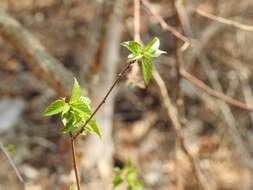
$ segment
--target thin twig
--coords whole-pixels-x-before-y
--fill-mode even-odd
[[[86,121],[79,131],[73,136],[73,139],[75,139],[84,131],[86,126],[89,122],[91,120],[101,107],[106,101],[106,100],[116,85],[123,77],[131,67],[132,63],[129,63],[118,75],[116,79],[106,94],[102,100],[91,115]]]
[[[188,44],[190,44],[190,41],[188,37],[187,39],[187,37],[183,35],[179,32],[173,27],[167,24],[165,20],[153,9],[148,0],[141,0],[144,5],[149,11],[152,16],[159,22],[161,26],[164,30],[168,31],[178,38],[184,42]]]
[[[204,177],[198,164],[198,159],[193,156],[188,149],[183,135],[181,131],[182,127],[180,122],[178,113],[177,108],[173,105],[168,93],[167,90],[166,86],[163,80],[157,71],[156,68],[153,72],[153,76],[159,88],[162,98],[163,103],[167,111],[167,113],[172,122],[175,132],[181,148],[189,160],[190,161],[194,176],[199,182],[200,187],[205,190],[209,190],[211,189],[207,183],[206,184],[206,180]]]
[[[78,172],[78,169],[76,161],[75,145],[74,144],[75,139],[74,139],[72,134],[70,134],[71,148],[72,154],[73,164],[75,175],[77,187],[78,190],[80,190],[80,184]]]
[[[13,169],[18,179],[24,188],[25,189],[23,177],[21,175],[19,171],[11,157],[10,157],[8,153],[1,142],[0,143],[0,148],[4,156],[8,161]]]
[[[231,26],[239,29],[242,30],[250,32],[253,32],[253,26],[249,25],[242,24],[238,22],[231,20],[221,17],[208,13],[200,9],[197,9],[195,12],[199,15],[215,21]]]
[[[180,124],[183,124],[182,120],[183,120],[185,116],[184,113],[184,96],[180,85],[182,77],[180,73],[180,70],[182,66],[181,64],[180,55],[180,39],[175,36],[173,36],[175,46],[176,46],[175,54],[176,70],[177,74],[176,81],[176,104],[177,110],[180,116],[179,120]],[[177,176],[177,189],[182,190],[180,189],[184,189],[184,185],[182,179],[183,179],[180,170],[180,163],[179,154],[180,150],[184,150],[182,151],[186,153],[187,156],[187,150],[184,145],[184,138],[179,134],[177,134],[176,138],[175,147],[176,163],[176,170],[175,172]],[[175,21],[176,25],[176,29],[179,31],[181,28],[181,22],[177,10],[176,13],[176,17]],[[176,3],[176,0],[174,0],[174,7]],[[196,173],[196,172],[193,168],[193,172]],[[161,89],[161,84],[159,86]],[[189,159],[192,160],[194,159]],[[196,167],[191,167],[194,168]]]
[[[180,42],[178,37],[174,36],[174,41],[176,48],[175,56],[176,64],[177,77],[176,82],[176,103],[178,111],[182,117],[183,119],[184,115],[184,106],[183,93],[180,87],[180,85],[182,77],[180,73],[181,68],[182,66],[181,62],[180,49]],[[176,28],[178,31],[181,27],[181,23],[178,12],[176,11]],[[174,3],[175,4],[176,0]],[[174,8],[176,9],[176,7]]]
[[[140,39],[140,0],[134,0],[134,40],[138,42],[142,41]]]
[[[192,84],[200,89],[206,93],[223,101],[233,106],[241,109],[246,111],[253,112],[253,108],[240,101],[234,99],[228,96],[221,92],[215,90],[211,88],[203,82],[191,74],[186,71],[185,69],[181,68],[180,72],[183,78],[184,78]]]

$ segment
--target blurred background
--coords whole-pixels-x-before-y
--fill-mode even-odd
[[[52,189],[67,190],[75,181],[72,164],[69,136],[60,134],[61,123],[57,117],[43,118],[42,113],[51,100],[69,95],[74,76],[79,80],[82,88],[82,94],[91,97],[93,110],[97,106],[126,62],[128,52],[119,46],[120,42],[134,40],[134,0],[0,0],[0,174],[0,190],[13,190],[20,189],[35,190]],[[180,88],[183,95],[183,108],[179,113],[184,141],[193,161],[177,146],[176,134],[163,102],[159,87],[153,79],[148,87],[144,88],[140,73],[131,71],[117,86],[95,118],[102,132],[102,140],[92,136],[81,137],[76,143],[79,169],[83,189],[98,190],[111,189],[114,166],[123,167],[127,160],[131,159],[145,188],[149,190],[200,189],[235,190],[253,190],[253,162],[252,153],[253,147],[253,113],[229,105],[222,101],[210,96],[184,79],[180,80]],[[185,69],[213,89],[253,107],[252,81],[253,37],[253,0],[228,0],[177,0],[176,2],[168,0],[150,0],[150,6],[170,25],[189,38],[193,44],[180,54],[180,59]],[[141,40],[145,43],[157,35],[161,41],[161,49],[169,53],[153,61],[166,86],[171,100],[175,106],[178,89],[176,63],[178,58],[176,41],[171,33],[164,30],[145,6],[141,3],[140,13],[141,17],[140,28]],[[208,18],[196,10],[200,10],[229,20],[233,23],[224,23]],[[178,18],[182,24],[179,28]],[[5,159],[8,153],[9,159]]]

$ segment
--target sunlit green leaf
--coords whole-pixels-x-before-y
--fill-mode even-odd
[[[84,102],[87,106],[90,106],[91,102],[90,98],[83,96],[81,96],[80,99],[80,101]]]
[[[142,184],[140,180],[138,179],[138,175],[136,170],[134,166],[133,166],[131,161],[129,160],[128,160],[124,167],[120,169],[121,168],[117,168],[113,171],[115,171],[115,175],[112,182],[113,184],[113,188],[117,188],[121,183],[125,182],[127,185],[127,189],[130,190],[142,190],[144,189]]]
[[[76,78],[74,78],[74,83],[72,89],[70,100],[70,104],[71,104],[76,101],[78,101],[81,95],[80,87],[78,81],[77,82]]]
[[[145,52],[151,49],[156,50],[158,50],[160,45],[160,40],[156,37],[154,38],[150,41],[149,41],[145,47],[144,46],[143,52]]]
[[[144,82],[146,86],[148,84],[150,80],[152,75],[153,65],[151,61],[152,60],[144,57],[142,60],[141,67],[142,65],[142,70]]]
[[[160,56],[162,54],[166,54],[167,52],[157,49],[159,50],[156,50],[151,49],[147,51],[144,53],[144,56],[147,58],[152,58],[150,57],[155,58],[156,58]]]
[[[75,125],[75,120],[73,112],[68,112],[62,116],[62,120],[64,127],[60,130],[64,133],[72,132],[74,131],[76,126]]]
[[[64,105],[63,109],[62,114],[63,115],[69,111],[70,107],[70,105],[69,104],[65,102]]]
[[[75,101],[71,106],[73,110],[78,112],[82,114],[90,115],[91,113],[91,111],[89,105],[87,105],[84,101],[78,100],[79,101]]]
[[[53,102],[46,108],[46,109],[43,114],[45,116],[50,116],[61,113],[63,110],[65,102],[62,100],[57,100]]]
[[[132,62],[137,60],[143,57],[143,55],[141,54],[136,54],[138,55],[133,54],[129,54],[128,58],[128,62]]]
[[[134,41],[127,41],[129,42],[124,42],[120,44],[124,47],[125,47],[131,52],[135,54],[139,54],[141,50],[141,46],[138,42]]]
[[[86,127],[86,128],[89,133],[97,135],[100,139],[101,138],[101,134],[99,128],[97,126],[96,121],[93,117],[88,123]],[[85,119],[87,120],[90,116]]]

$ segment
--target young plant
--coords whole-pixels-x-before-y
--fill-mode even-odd
[[[115,175],[113,179],[113,189],[115,189],[121,185],[122,183],[126,183],[127,185],[127,190],[144,190],[142,184],[138,178],[138,176],[137,172],[132,163],[129,159],[123,169],[117,168],[115,168]]]
[[[80,87],[76,79],[74,79],[74,83],[72,89],[70,100],[68,101],[64,98],[56,100],[50,104],[44,112],[44,116],[60,115],[63,126],[61,130],[62,133],[69,133],[71,141],[71,146],[73,162],[77,185],[77,189],[80,190],[80,184],[78,174],[78,168],[76,163],[76,159],[74,143],[75,137],[79,135],[81,130],[81,133],[89,133],[94,134],[101,138],[101,135],[99,129],[96,124],[96,122],[91,111],[90,103],[90,99],[87,97],[81,96],[81,92]]]
[[[70,100],[67,102],[65,98],[60,99],[56,100],[50,104],[47,108],[44,113],[44,116],[47,116],[60,115],[61,119],[62,122],[64,127],[60,130],[62,131],[60,132],[73,134],[75,133],[80,129],[91,116],[92,112],[91,111],[90,102],[91,102],[89,98],[87,97],[81,96],[80,87],[76,79],[74,79],[74,82],[71,95]],[[101,138],[101,135],[99,129],[96,124],[94,117],[90,119],[90,120],[85,127],[84,133],[85,132],[94,134]]]
[[[63,126],[61,130],[62,133],[70,135],[71,142],[71,146],[72,154],[77,186],[77,189],[80,190],[80,184],[78,174],[78,170],[76,162],[75,150],[74,143],[75,139],[81,134],[85,133],[89,133],[94,134],[101,138],[101,134],[94,118],[94,116],[105,102],[108,97],[116,85],[118,83],[131,67],[134,62],[140,60],[142,67],[143,78],[146,85],[148,84],[152,75],[153,66],[152,59],[158,57],[166,52],[159,49],[160,43],[159,39],[155,37],[144,47],[139,43],[135,41],[130,41],[121,43],[121,45],[127,48],[131,53],[128,57],[129,64],[119,73],[116,79],[112,85],[106,93],[104,97],[92,113],[90,105],[91,100],[87,97],[81,96],[81,92],[80,87],[77,80],[74,78],[74,83],[69,101],[66,101],[66,98],[57,99],[48,106],[44,112],[44,116],[48,116],[59,115],[61,119]],[[141,190],[142,187],[138,181],[137,176],[134,169],[130,162],[124,169],[126,174],[124,179],[126,179],[128,186],[128,190]],[[115,179],[115,185],[118,179],[122,179],[116,176]],[[70,189],[74,187],[71,185]]]
[[[153,66],[152,59],[155,58],[159,57],[161,54],[165,54],[166,52],[159,49],[160,44],[160,40],[156,37],[155,37],[144,46],[144,47],[139,43],[135,41],[129,41],[121,43],[122,46],[127,48],[127,49],[132,53],[128,55],[128,62],[131,62],[139,60],[141,61],[142,73],[145,85],[148,85],[152,75]]]

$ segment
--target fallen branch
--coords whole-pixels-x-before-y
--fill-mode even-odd
[[[75,139],[80,135],[80,134],[84,132],[86,126],[89,122],[99,110],[101,107],[106,101],[108,97],[111,93],[113,89],[114,89],[116,85],[125,75],[131,67],[132,63],[131,63],[127,65],[118,75],[116,79],[112,85],[109,89],[106,94],[103,98],[99,104],[95,109],[93,113],[91,115],[86,121],[79,131],[72,137]]]
[[[68,70],[56,59],[48,53],[39,41],[16,20],[8,14],[6,12],[0,11],[0,35],[16,49],[35,76],[43,80],[61,96],[66,96],[68,92],[70,92],[71,87],[73,79],[73,74]]]

